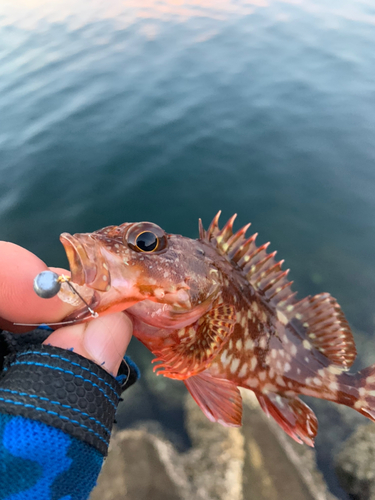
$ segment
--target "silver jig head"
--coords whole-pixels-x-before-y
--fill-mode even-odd
[[[61,283],[66,283],[69,287],[82,301],[86,306],[93,319],[99,317],[99,314],[93,310],[79,292],[75,289],[70,280],[70,276],[60,275],[52,271],[47,270],[40,273],[35,277],[33,287],[35,292],[39,297],[48,299],[57,295],[61,288]],[[73,321],[53,323],[48,323],[48,325],[63,325],[77,322],[74,319]],[[21,326],[39,326],[39,324],[34,324],[14,323],[14,325]]]

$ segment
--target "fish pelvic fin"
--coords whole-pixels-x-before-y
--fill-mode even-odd
[[[353,336],[349,325],[340,307],[335,298],[328,293],[322,293],[312,297],[307,297],[294,305],[290,305],[288,308],[279,310],[277,312],[278,317],[281,321],[288,322],[301,337],[306,344],[307,348],[312,345],[328,358],[331,362],[344,370],[350,369],[356,357],[357,353]]]
[[[253,288],[257,291],[261,291],[269,301],[272,306],[279,306],[286,307],[297,302],[295,298],[296,293],[291,290],[292,282],[287,279],[289,270],[282,271],[283,260],[277,261],[275,257],[277,252],[267,253],[268,243],[258,247],[255,242],[258,233],[246,238],[246,233],[251,224],[247,224],[235,233],[233,231],[233,225],[236,215],[232,216],[221,230],[218,224],[220,211],[215,217],[204,236],[207,242],[215,246],[220,254],[225,255],[234,264],[240,267]]]
[[[304,443],[312,447],[314,446],[314,439],[317,433],[318,427],[318,421],[313,411],[303,402],[297,397],[288,397],[272,393],[265,394],[257,393],[256,395],[261,407],[268,417],[272,417],[281,428],[291,437],[300,444]]]
[[[226,379],[217,378],[212,376],[207,370],[197,375],[184,380],[184,382],[191,395],[208,419],[213,422],[218,422],[224,426],[231,427],[237,427],[241,426],[242,414],[242,400],[240,392],[237,386],[232,382]]]
[[[210,362],[217,354],[222,345],[226,342],[232,333],[236,322],[236,314],[234,306],[221,303],[217,301],[210,310],[195,323],[191,325],[176,331],[171,336],[170,343],[158,350],[152,351],[157,357],[152,362],[157,363],[154,368],[158,375],[160,374],[166,377],[183,380],[199,373],[206,369]]]

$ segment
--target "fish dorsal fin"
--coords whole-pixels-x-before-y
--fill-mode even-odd
[[[227,256],[229,260],[241,268],[254,289],[264,295],[271,305],[283,307],[296,303],[295,297],[296,293],[292,292],[291,288],[292,282],[286,278],[290,270],[282,271],[283,260],[277,261],[275,258],[276,252],[267,254],[268,243],[258,247],[255,243],[257,232],[247,239],[245,234],[250,225],[248,224],[235,233],[233,233],[233,223],[236,217],[235,213],[220,231],[218,223],[221,212],[218,212],[204,236],[205,240],[215,246],[220,253]]]
[[[196,402],[208,419],[214,422],[218,422],[225,426],[233,427],[237,427],[241,426],[242,412],[242,400],[240,392],[236,385],[230,380],[213,377],[209,372],[205,371],[197,375],[192,377],[184,381],[185,385]]]
[[[172,332],[168,339],[168,344],[152,352],[158,357],[152,361],[158,363],[154,368],[158,375],[161,374],[169,378],[181,379],[182,380],[197,374],[205,369],[210,361],[215,357],[218,351],[225,341],[227,341],[233,330],[236,320],[236,314],[234,306],[220,303],[218,298],[212,308],[197,321],[193,324]]]
[[[314,446],[314,439],[317,433],[318,427],[317,418],[311,409],[297,397],[291,398],[272,393],[266,394],[256,394],[261,407],[267,416],[271,416],[284,431],[298,443],[304,443],[310,446]]]
[[[306,297],[292,306],[287,307],[285,311],[281,312],[281,315],[285,314],[288,321],[305,340],[307,348],[312,345],[328,358],[333,363],[344,369],[348,369],[353,363],[357,355],[354,339],[349,325],[341,309],[336,300],[328,293],[323,293],[312,297]]]

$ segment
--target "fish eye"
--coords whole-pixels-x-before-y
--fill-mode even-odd
[[[158,238],[155,234],[150,231],[144,231],[137,236],[136,239],[135,243],[137,248],[143,252],[152,252],[156,250],[158,246],[159,242]]]
[[[148,253],[159,252],[166,249],[167,245],[167,238],[163,230],[155,224],[145,222],[132,225],[125,238],[127,243],[132,250],[139,252]]]

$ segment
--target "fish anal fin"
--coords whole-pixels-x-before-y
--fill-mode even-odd
[[[232,427],[237,427],[241,426],[242,414],[242,400],[240,392],[237,386],[232,382],[226,379],[217,378],[212,376],[207,370],[197,375],[184,380],[184,382],[191,395],[208,419],[214,422],[218,422],[225,426]]]
[[[193,324],[176,331],[168,338],[168,344],[163,346],[157,350],[152,351],[158,357],[152,361],[158,363],[154,368],[158,375],[161,374],[169,378],[184,380],[201,372],[206,369],[209,363],[216,355],[221,346],[226,342],[233,331],[236,320],[236,314],[234,306],[221,303],[218,300],[209,311]]]
[[[287,279],[288,271],[282,271],[281,267],[284,262],[275,260],[276,252],[271,253],[267,253],[268,243],[258,247],[255,243],[257,232],[247,239],[246,232],[250,224],[248,224],[233,234],[233,223],[236,215],[232,216],[220,231],[218,224],[220,212],[214,219],[211,224],[205,235],[207,241],[217,249],[220,254],[226,255],[229,260],[240,267],[251,285],[257,291],[261,291],[272,306],[276,307],[280,304],[285,307],[285,306],[296,303],[295,296],[291,289],[292,282]]]
[[[335,298],[326,292],[312,297],[308,297],[295,304],[288,313],[291,317],[290,324],[317,349],[329,359],[333,363],[339,366],[343,369],[347,369],[353,364],[357,353],[353,336],[349,325],[342,311]]]
[[[265,394],[257,393],[257,397],[261,407],[266,414],[272,417],[283,430],[298,443],[304,443],[310,446],[314,447],[314,439],[317,433],[318,427],[317,418],[311,409],[297,397],[293,398],[289,398],[284,396],[272,393]]]

